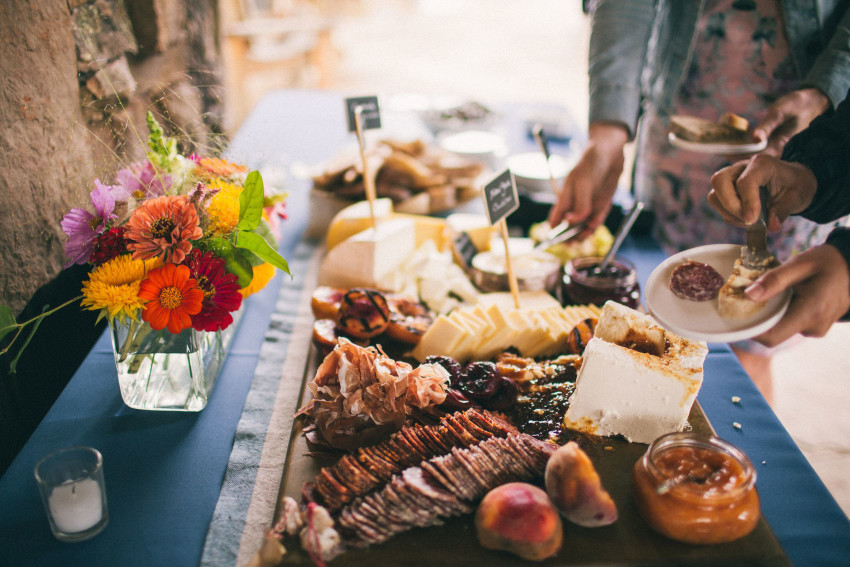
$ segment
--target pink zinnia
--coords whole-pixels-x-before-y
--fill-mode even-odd
[[[180,264],[192,249],[191,240],[197,240],[203,235],[195,207],[185,196],[161,196],[146,201],[133,212],[127,224],[128,230],[125,236],[130,242],[127,248],[133,252],[133,259],[147,259],[159,256],[166,263]]]
[[[213,332],[227,327],[234,321],[230,312],[237,310],[241,306],[242,296],[239,292],[240,287],[237,276],[226,271],[224,259],[217,256],[210,252],[203,253],[195,248],[188,257],[186,262],[197,285],[204,293],[204,297],[201,312],[192,316],[192,325],[196,330]]]

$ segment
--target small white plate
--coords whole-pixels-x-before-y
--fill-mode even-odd
[[[689,141],[682,139],[671,132],[667,134],[669,143],[677,148],[693,152],[717,155],[732,155],[756,153],[765,149],[767,145],[767,140],[744,144],[714,143],[702,143]]]
[[[710,265],[718,271],[725,281],[731,274],[735,259],[740,256],[742,246],[731,244],[715,244],[690,249],[671,256],[656,268],[649,277],[644,297],[649,311],[662,326],[675,333],[687,338],[712,342],[730,342],[748,339],[759,335],[773,327],[783,316],[790,302],[791,296],[790,290],[770,300],[764,308],[749,318],[737,320],[721,318],[717,310],[717,300],[693,301],[678,297],[668,288],[673,269],[688,259]]]

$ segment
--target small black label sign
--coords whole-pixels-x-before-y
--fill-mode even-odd
[[[485,210],[490,224],[494,225],[514,211],[519,207],[519,203],[516,185],[512,172],[508,169],[505,169],[484,186],[484,190]]]
[[[471,265],[472,259],[478,252],[478,251],[471,238],[467,232],[463,231],[453,240],[453,245],[456,258],[461,262],[464,267],[468,267]]]
[[[356,131],[355,115],[357,107],[361,107],[361,126],[363,130],[376,129],[381,127],[381,123],[380,114],[377,96],[366,96],[364,97],[353,97],[345,99],[347,114],[347,120],[349,133]]]

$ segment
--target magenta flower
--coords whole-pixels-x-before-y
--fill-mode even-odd
[[[158,174],[151,163],[147,161],[148,162],[131,164],[130,168],[123,168],[116,173],[116,180],[132,197],[139,201],[152,197],[161,196],[172,186],[172,177],[163,173]]]
[[[95,180],[95,188],[90,195],[95,214],[81,208],[74,208],[65,215],[60,224],[63,230],[69,238],[65,245],[65,253],[69,260],[64,267],[68,267],[75,264],[85,264],[91,255],[93,241],[105,228],[109,222],[117,218],[114,212],[116,202],[126,195],[122,187],[104,185],[99,180]]]

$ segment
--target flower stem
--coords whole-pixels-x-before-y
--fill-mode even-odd
[[[81,300],[84,296],[80,295],[71,299],[52,309],[50,309],[39,314],[26,321],[15,324],[16,330],[10,342],[6,346],[5,348],[0,349],[0,356],[10,351],[11,348],[26,326],[30,325],[75,302]]]

